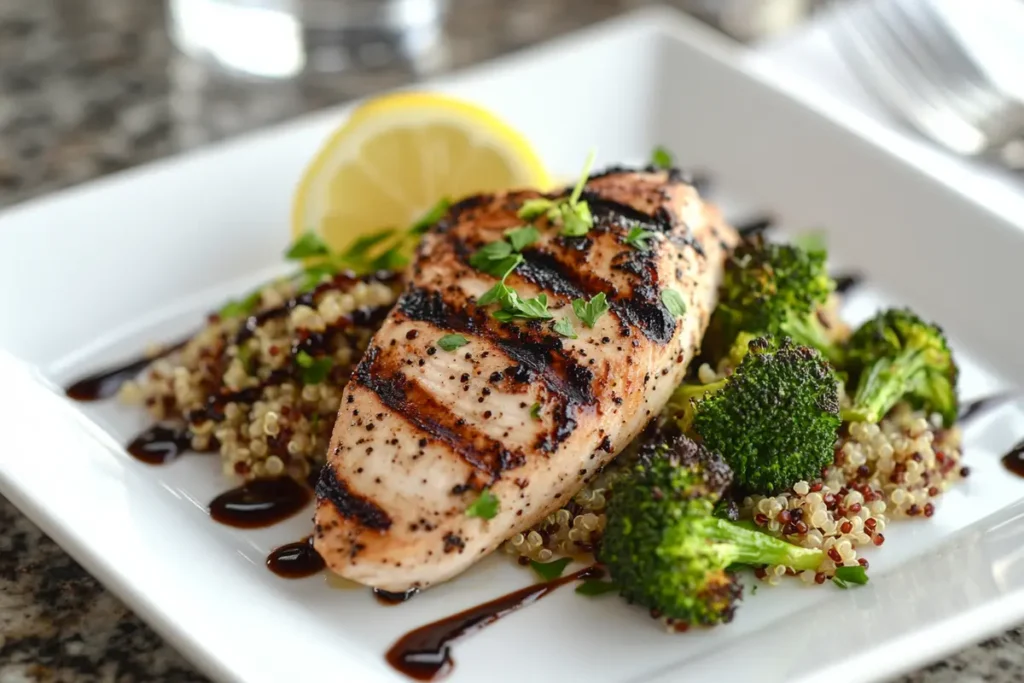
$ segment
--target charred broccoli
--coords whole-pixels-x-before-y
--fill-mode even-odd
[[[846,353],[846,365],[854,389],[851,407],[843,411],[843,418],[853,421],[878,422],[898,401],[906,399],[916,407],[940,414],[947,428],[956,421],[958,410],[957,388],[958,370],[944,334],[940,328],[923,320],[908,309],[891,309],[881,313],[858,328],[850,339]]]
[[[731,480],[731,473],[721,458],[684,436],[665,443],[645,447],[631,473],[613,484],[607,510],[607,521],[597,557],[607,568],[624,598],[689,625],[711,625],[730,621],[743,590],[735,575],[726,571],[732,565],[784,565],[799,570],[816,570],[824,558],[822,550],[802,548],[713,515],[713,511]]]
[[[829,336],[828,330],[818,317],[818,311],[827,301],[835,286],[826,269],[826,252],[820,249],[808,250],[795,245],[772,243],[759,237],[740,243],[727,262],[718,305],[712,317],[709,334],[710,345],[723,356],[740,333],[745,332],[757,335],[788,336],[799,344],[817,349],[833,363],[840,359],[841,349]]]
[[[707,385],[682,385],[673,396],[673,405],[688,404],[681,413],[680,428],[699,437],[709,449],[722,455],[734,472],[737,484],[744,492],[769,494],[786,490],[799,481],[819,477],[822,468],[832,463],[840,420],[837,377],[828,364],[815,349],[796,345],[786,338],[780,344],[763,336],[750,342],[747,354],[729,377]]]

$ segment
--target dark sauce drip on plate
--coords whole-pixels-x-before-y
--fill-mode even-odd
[[[387,661],[397,670],[414,679],[424,681],[436,681],[448,675],[455,666],[451,655],[451,646],[456,642],[481,630],[505,616],[542,598],[559,587],[577,580],[601,577],[602,571],[596,567],[590,567],[548,582],[532,585],[472,608],[413,630],[397,641],[386,654]]]
[[[281,477],[273,479],[257,479],[223,493],[216,497],[209,505],[210,516],[219,523],[239,528],[257,528],[270,526],[294,515],[303,509],[312,499],[312,493],[309,488],[289,477]]]
[[[126,448],[129,454],[138,460],[151,465],[162,465],[176,459],[183,453],[191,448],[191,437],[187,430],[181,427],[156,424],[144,431],[129,443]]]
[[[842,274],[832,276],[835,283],[835,292],[839,294],[845,294],[859,285],[863,280],[863,276],[856,273],[840,273]]]
[[[159,354],[145,356],[133,359],[122,364],[93,374],[76,381],[66,388],[65,392],[68,397],[76,401],[87,402],[108,399],[114,396],[125,382],[133,379],[154,361],[166,356],[183,347],[187,339],[165,347]]]
[[[1024,439],[1015,445],[1011,450],[1002,457],[1001,461],[1005,469],[1017,476],[1024,478]]]
[[[419,589],[415,588],[411,588],[403,592],[392,592],[379,589],[373,589],[373,593],[378,602],[387,606],[393,606],[406,602],[419,593]]]
[[[316,574],[323,570],[326,565],[324,560],[313,546],[313,537],[309,536],[300,541],[284,545],[273,550],[267,558],[266,565],[270,571],[282,578],[295,579],[305,578]]]
[[[958,417],[959,423],[966,423],[975,417],[988,411],[988,409],[997,405],[1013,400],[1016,395],[1009,393],[1002,393],[980,398],[961,405]]]
[[[744,239],[748,239],[765,232],[772,228],[775,222],[775,217],[768,215],[763,215],[741,222],[735,226],[740,237]]]

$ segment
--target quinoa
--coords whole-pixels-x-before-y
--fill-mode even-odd
[[[272,281],[247,297],[250,310],[236,310],[234,315],[211,314],[205,326],[177,352],[155,361],[140,378],[124,385],[118,396],[126,403],[144,406],[154,419],[181,424],[195,451],[220,452],[224,474],[250,479],[288,475],[304,481],[322,465],[345,384],[378,326],[398,296],[398,282],[386,272],[359,278],[347,272],[325,278],[310,289],[294,277]]]
[[[801,546],[826,550],[826,557],[816,572],[800,572],[801,581],[821,583],[833,575],[837,567],[867,564],[856,552],[859,547],[884,545],[886,524],[895,519],[932,517],[935,510],[935,499],[967,473],[961,465],[961,437],[959,428],[942,429],[939,415],[927,420],[925,414],[901,402],[880,424],[849,423],[836,449],[835,461],[818,480],[797,483],[792,490],[775,496],[753,496],[744,498],[740,507],[741,518],[750,520],[769,533]],[[783,567],[769,567],[757,572],[757,576],[773,584],[790,571]]]

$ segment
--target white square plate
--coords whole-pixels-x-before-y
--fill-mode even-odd
[[[406,630],[529,583],[532,576],[504,558],[492,557],[449,585],[443,585],[398,608],[381,608],[366,591],[331,590],[322,579],[282,581],[262,567],[268,550],[308,532],[305,518],[255,532],[224,528],[208,520],[204,504],[227,485],[214,458],[190,456],[164,468],[150,468],[127,457],[121,445],[145,424],[143,416],[110,404],[74,405],[59,388],[72,378],[130,355],[151,340],[171,340],[193,328],[206,310],[275,269],[284,246],[290,194],[303,166],[344,110],[328,111],[185,157],[149,166],[14,209],[0,218],[0,490],[214,679],[256,681],[298,680],[401,681],[382,659],[385,648]],[[858,268],[869,280],[847,304],[851,320],[863,319],[884,302],[908,303],[944,323],[958,345],[966,399],[1021,382],[1024,366],[1018,343],[1024,331],[1013,275],[1024,260],[1024,233],[954,188],[743,70],[732,48],[679,15],[660,10],[643,12],[430,86],[479,101],[526,131],[555,172],[571,175],[594,144],[604,162],[640,160],[659,142],[675,150],[683,164],[712,171],[715,195],[732,215],[765,208],[793,227],[824,226],[838,265]],[[732,625],[682,636],[664,635],[644,613],[613,598],[586,600],[565,589],[457,646],[452,681],[589,680],[595,683],[642,680],[867,680],[894,674],[1024,617],[1023,510],[1024,483],[1001,470],[998,456],[1024,433],[1024,414],[1008,404],[973,424],[966,434],[970,479],[943,498],[932,521],[893,524],[884,547],[870,554],[872,582],[856,591],[791,583],[748,596]]]

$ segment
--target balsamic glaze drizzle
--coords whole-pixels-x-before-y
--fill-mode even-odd
[[[317,574],[325,568],[326,564],[324,560],[313,546],[313,537],[309,536],[299,541],[284,545],[273,550],[267,558],[266,565],[270,571],[282,578],[295,579],[305,578]]]
[[[1017,395],[1007,392],[982,397],[961,405],[958,417],[959,423],[966,423],[976,416],[986,413],[990,408],[1003,403],[1012,401]]]
[[[294,515],[303,509],[312,499],[312,493],[309,488],[288,476],[271,479],[256,479],[219,495],[208,505],[211,518],[220,523],[239,528],[257,528],[270,526]]]
[[[397,670],[414,679],[424,681],[436,681],[448,675],[455,666],[451,655],[451,648],[454,643],[481,630],[517,610],[534,603],[561,586],[574,581],[591,578],[599,578],[603,573],[600,568],[590,567],[551,581],[530,586],[508,594],[491,601],[418,628],[401,637],[387,652],[386,659]]]
[[[126,449],[128,453],[138,460],[153,465],[162,465],[176,459],[184,452],[191,448],[191,437],[185,428],[156,424],[141,433],[127,445]]]
[[[154,361],[166,356],[183,347],[188,339],[166,346],[157,355],[150,355],[134,358],[118,366],[106,369],[77,380],[66,388],[65,393],[71,399],[82,402],[88,402],[112,398],[125,382],[133,379]]]
[[[378,588],[374,588],[373,593],[378,602],[387,606],[392,606],[404,603],[411,599],[420,592],[418,588],[411,588],[403,592],[394,592],[386,591]]]
[[[1013,446],[1012,449],[1001,458],[1001,462],[1005,469],[1015,475],[1024,478],[1024,439]]]

